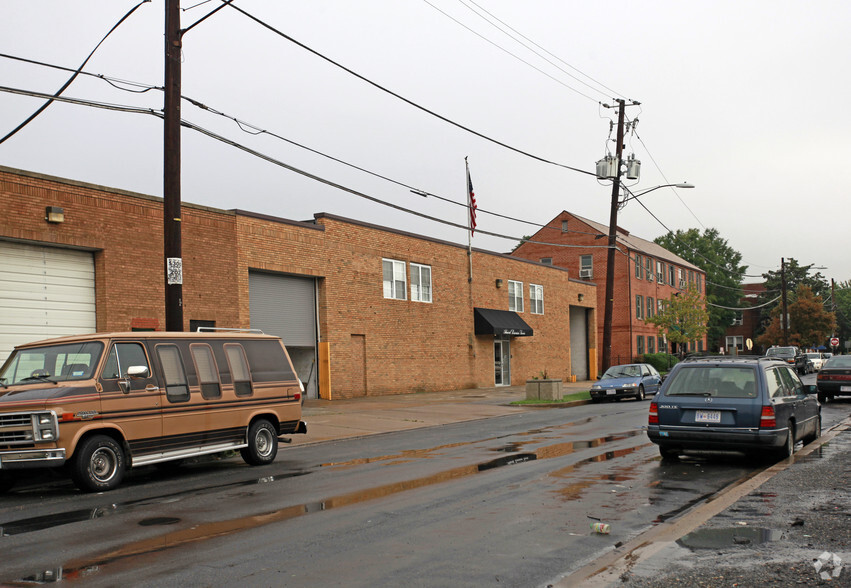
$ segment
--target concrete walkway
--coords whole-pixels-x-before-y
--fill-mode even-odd
[[[339,400],[306,399],[303,406],[303,419],[307,425],[308,433],[304,435],[291,435],[292,445],[298,445],[448,424],[495,417],[541,408],[533,406],[511,406],[511,402],[525,399],[525,385],[519,386],[467,389],[441,392],[390,395]],[[591,381],[563,384],[564,395],[590,390]]]

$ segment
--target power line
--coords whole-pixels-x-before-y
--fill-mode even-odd
[[[567,169],[580,173],[596,177],[596,173],[552,161],[512,146],[463,125],[433,111],[377,83],[354,71],[311,48],[237,6],[231,3],[227,5],[263,27],[340,69],[376,88],[430,115],[469,133],[492,143],[535,160]]]

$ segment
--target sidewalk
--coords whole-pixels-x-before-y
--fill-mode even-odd
[[[308,434],[291,436],[292,446],[406,430],[495,417],[542,408],[538,406],[510,406],[511,401],[525,400],[525,385],[517,386],[481,388],[439,392],[390,395],[339,400],[306,399],[303,406],[303,419],[307,425]],[[564,395],[590,390],[591,381],[562,384]]]

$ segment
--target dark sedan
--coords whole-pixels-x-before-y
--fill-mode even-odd
[[[835,397],[844,395],[851,396],[851,355],[838,355],[830,358],[823,365],[817,376],[818,397],[819,401],[823,403],[828,402]]]

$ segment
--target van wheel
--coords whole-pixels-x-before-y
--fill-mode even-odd
[[[71,476],[74,482],[82,491],[95,492],[111,490],[117,487],[122,480],[125,469],[125,458],[123,450],[115,440],[105,435],[99,435],[88,438],[77,447],[71,469]]]
[[[3,494],[12,488],[14,484],[14,479],[9,473],[0,472],[0,494]]]
[[[277,454],[278,444],[277,431],[271,423],[264,419],[260,419],[252,423],[249,427],[247,437],[248,447],[241,449],[240,451],[244,461],[250,465],[264,465],[273,462]]]

